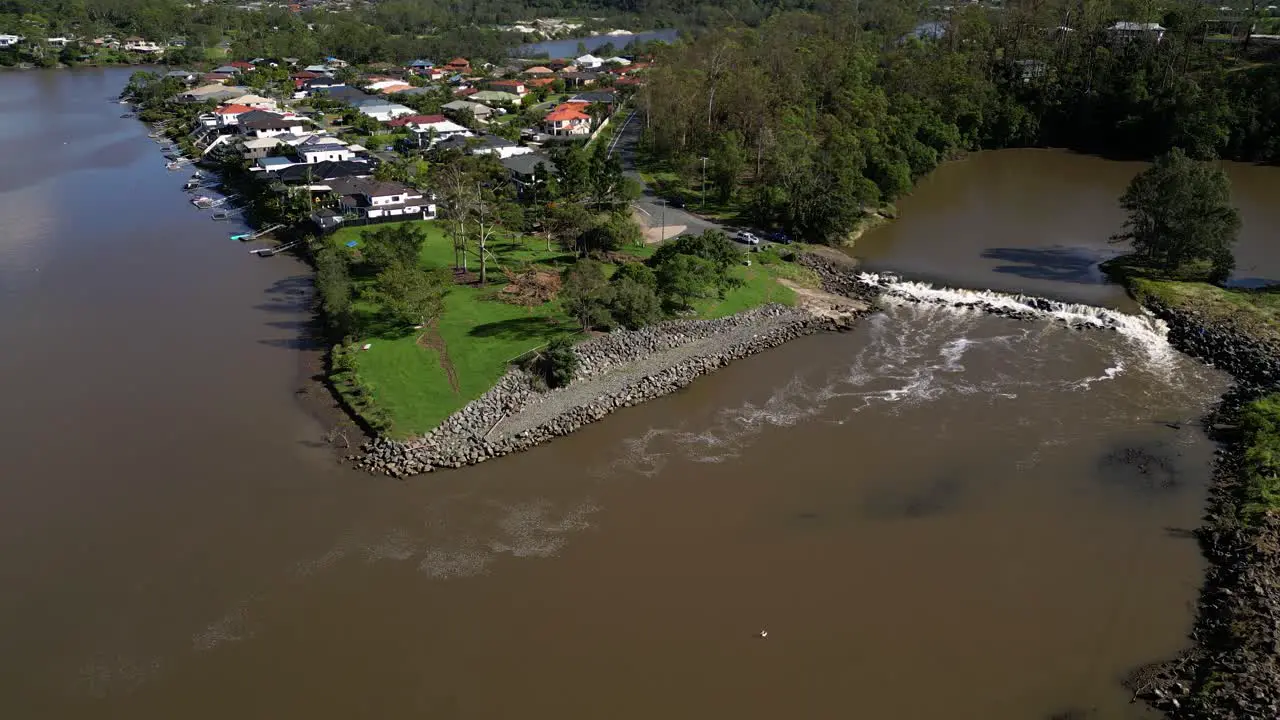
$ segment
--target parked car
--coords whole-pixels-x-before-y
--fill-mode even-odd
[[[680,195],[674,195],[668,199],[668,204],[670,207],[683,209],[685,207],[685,203],[684,198]]]
[[[777,231],[770,234],[769,238],[771,241],[783,244],[789,244],[794,241],[788,234],[782,231]]]
[[[744,230],[737,233],[736,238],[739,241],[751,245],[758,245],[761,243],[761,239],[753,233]]]

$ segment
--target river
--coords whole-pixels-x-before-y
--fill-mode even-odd
[[[341,468],[321,441],[327,428],[297,396],[315,355],[307,338],[309,272],[289,257],[258,259],[190,204],[142,127],[106,100],[126,82],[127,70],[0,73],[0,369],[8,410],[0,421],[0,640],[0,712],[14,718],[434,717],[848,717],[1018,719],[1089,710],[1095,718],[1148,718],[1117,684],[1127,670],[1181,648],[1204,565],[1187,531],[1199,522],[1211,448],[1195,425],[1167,426],[1199,415],[1225,386],[1225,378],[1172,352],[1147,322],[1108,332],[1080,332],[1055,322],[1021,322],[900,301],[847,334],[809,337],[738,363],[676,394],[621,413],[555,443],[469,469],[392,482]],[[995,271],[982,249],[1088,245],[1115,230],[1110,162],[1055,153],[999,153],[948,166],[901,205],[903,220],[867,235],[874,262],[962,284],[990,284],[1112,303],[1114,290],[1079,279],[1046,279]],[[1009,212],[1019,164],[1025,184],[1043,188],[1072,221],[1070,234]],[[1274,212],[1260,199],[1276,175],[1257,172],[1257,187],[1240,186],[1247,233]],[[1067,178],[1068,167],[1093,167],[1099,186]],[[1003,185],[975,170],[1003,162]]]

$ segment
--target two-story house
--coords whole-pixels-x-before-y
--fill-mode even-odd
[[[592,118],[584,110],[586,106],[582,103],[565,103],[555,108],[543,118],[543,129],[548,135],[559,136],[590,135]]]
[[[417,190],[398,182],[383,182],[365,178],[343,178],[326,182],[333,194],[339,195],[338,208],[344,215],[354,215],[361,219],[381,222],[417,219],[435,219],[437,211],[435,202]]]
[[[236,123],[241,134],[261,138],[287,134],[302,134],[305,130],[306,123],[302,118],[282,115],[259,110],[252,110],[239,116]]]

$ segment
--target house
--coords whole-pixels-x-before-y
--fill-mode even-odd
[[[349,66],[349,62],[333,57],[327,57],[325,60],[328,67],[336,69],[341,69]]]
[[[408,83],[393,81],[395,82],[380,83],[381,87],[376,89],[380,94],[387,95],[398,93],[414,89],[414,86]]]
[[[401,183],[376,181],[371,179],[351,177],[335,179],[326,183],[331,191],[339,196],[338,209],[345,215],[352,215],[368,221],[382,221],[418,219],[434,219],[437,213],[435,203],[420,192]]]
[[[595,84],[601,73],[593,72],[566,71],[561,73],[560,76],[568,87],[585,87]]]
[[[406,70],[412,74],[420,76],[426,76],[430,75],[435,66],[432,62],[426,60],[418,59],[407,63]]]
[[[126,38],[122,48],[127,51],[150,54],[161,54],[165,49],[157,43],[145,40],[139,37]]]
[[[385,122],[400,116],[414,114],[413,110],[403,105],[376,99],[371,99],[356,104],[359,112],[380,122]]]
[[[305,121],[299,117],[292,117],[260,110],[252,110],[239,116],[237,122],[241,134],[261,138],[287,134],[303,134],[305,127]]]
[[[589,135],[591,131],[592,118],[584,111],[581,103],[565,103],[552,110],[543,118],[543,129],[548,135],[561,136]]]
[[[604,64],[616,66],[628,66],[632,64],[631,60],[619,56],[615,56],[606,59]]]
[[[616,103],[616,97],[614,93],[602,91],[590,91],[579,93],[570,98],[568,102],[574,103],[599,104],[604,105],[611,110]]]
[[[305,164],[315,164],[326,161],[333,162],[340,162],[352,160],[357,156],[354,150],[345,142],[337,138],[326,136],[311,136],[294,147],[295,154]]]
[[[295,166],[299,164],[297,161],[291,158],[282,156],[265,156],[256,160],[255,166],[249,169],[259,172],[277,172],[289,167]]]
[[[1120,21],[1111,26],[1107,31],[1114,41],[1121,43],[1126,43],[1145,38],[1149,39],[1157,43],[1161,42],[1167,29],[1157,23],[1143,23]]]
[[[443,104],[442,109],[455,117],[457,117],[464,113],[468,113],[477,120],[486,121],[493,115],[493,109],[479,103],[462,100],[458,100]]]
[[[58,37],[48,37],[45,42],[52,47],[65,48],[71,41],[69,38],[60,36]]]
[[[238,124],[239,117],[255,110],[255,108],[245,105],[229,103],[220,106],[213,111],[212,123],[204,123],[208,126],[224,127]]]
[[[536,77],[528,79],[525,83],[529,88],[538,88],[549,87],[555,84],[556,78],[549,76],[542,77]]]
[[[466,58],[456,57],[450,61],[444,66],[444,70],[448,73],[454,73],[471,74],[471,67],[470,63]]]
[[[224,65],[215,68],[210,72],[214,74],[218,74],[230,76],[234,76],[240,73],[240,69],[231,65]]]
[[[289,147],[287,143],[278,136],[260,138],[245,138],[238,145],[240,157],[246,160],[255,161],[266,157],[275,149],[279,147]]]
[[[478,137],[467,137],[460,135],[456,135],[435,143],[434,150],[457,150],[472,155],[493,155],[501,159],[533,153],[533,149],[491,134],[485,134]]]
[[[389,127],[406,127],[412,125],[427,124],[446,121],[445,116],[437,114],[429,115],[416,114],[414,115],[401,116],[384,123]]]
[[[491,105],[514,105],[519,106],[521,101],[521,96],[510,93],[493,90],[477,91],[471,94],[466,98],[470,101],[480,103],[485,103]]]
[[[23,40],[23,37],[10,34],[0,34],[0,47],[5,49],[14,47],[21,41]]]
[[[321,64],[311,65],[304,68],[304,72],[310,72],[323,75],[331,74],[332,70],[329,66]]]
[[[235,88],[229,88],[216,84],[208,84],[187,90],[179,94],[176,98],[178,102],[195,103],[209,101],[222,102],[243,94],[242,90]]]
[[[614,83],[615,88],[637,88],[646,84],[646,80],[641,77],[623,77],[616,80]]]
[[[427,122],[414,123],[407,126],[416,136],[418,147],[432,147],[435,143],[455,137],[469,137],[473,134],[465,127],[440,117]]]
[[[522,81],[509,79],[489,81],[486,86],[491,90],[512,94],[520,97],[524,95],[528,92],[525,85]]]
[[[545,66],[535,66],[524,70],[525,74],[533,77],[546,76],[551,76],[554,72],[552,69]]]
[[[371,163],[355,160],[349,161],[325,161],[314,164],[297,164],[274,173],[263,178],[280,182],[283,185],[293,185],[310,184],[313,189],[328,191],[329,186],[317,186],[317,183],[324,183],[342,178],[367,177],[372,175],[375,168]]]
[[[187,85],[193,84],[199,77],[197,73],[191,71],[181,70],[173,70],[165,73],[164,77],[178,80],[180,82]]]
[[[237,70],[241,72],[247,72],[255,70],[255,66],[252,62],[238,61],[232,61],[229,65]]]
[[[362,103],[369,102],[386,102],[373,97],[356,88],[340,85],[325,87],[317,87],[314,92],[344,103],[357,107]]]
[[[602,67],[605,61],[603,59],[590,54],[586,54],[575,59],[573,63],[583,70],[593,70]]]
[[[272,99],[253,94],[244,94],[227,101],[228,103],[242,105],[257,109],[275,112],[278,110],[277,103]]]
[[[501,164],[508,170],[513,181],[522,188],[532,184],[540,179],[545,178],[556,173],[555,165],[549,157],[540,153],[529,153],[500,159]]]

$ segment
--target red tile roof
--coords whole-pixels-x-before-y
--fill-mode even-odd
[[[251,63],[243,61],[233,61],[229,63],[229,65],[236,68],[248,70],[254,69],[254,65]]]
[[[224,115],[237,115],[254,110],[254,108],[245,105],[235,104],[222,105],[213,111],[217,114]]]

